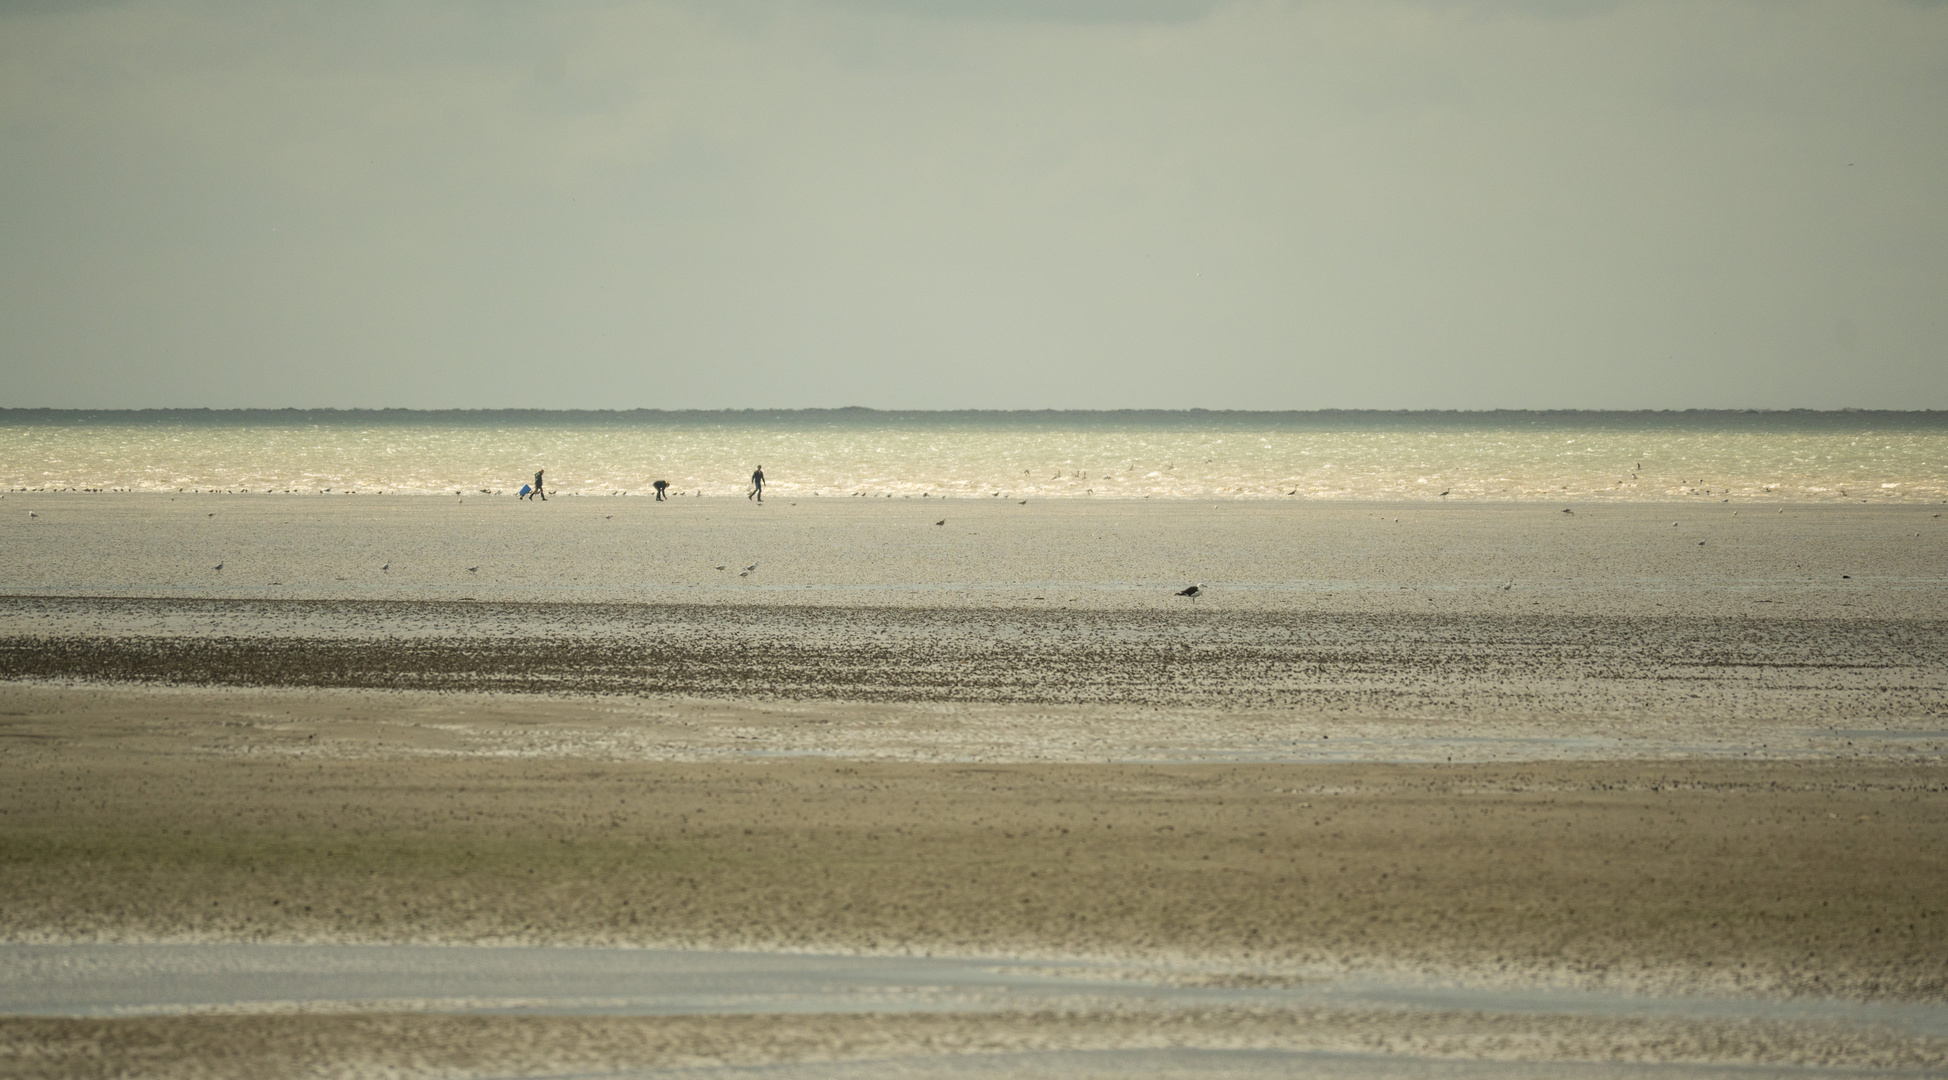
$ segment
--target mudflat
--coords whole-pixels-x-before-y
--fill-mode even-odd
[[[617,701],[534,703],[571,751],[558,757],[464,734],[502,730],[527,710],[507,696],[86,689],[14,685],[4,689],[7,785],[0,792],[0,934],[13,941],[501,942],[797,949],[1089,959],[1137,978],[1313,979],[1364,971],[1463,984],[1941,1002],[1948,951],[1948,789],[1937,761],[1890,744],[1863,759],[1474,762],[1069,763],[784,759],[613,760],[573,752],[625,722]],[[1082,1006],[1042,1013],[813,1018],[455,1018],[410,1014],[3,1020],[0,1035],[22,1075],[296,1075],[314,1070],[507,1072],[875,1058],[1023,1052],[1058,1076],[1048,1052],[1157,1046],[1559,1061],[1642,1061],[1929,1068],[1948,1062],[1948,1041],[1831,1024],[1292,1008],[1140,1010]],[[844,726],[839,708],[779,721]]]
[[[11,560],[0,603],[0,935],[11,941],[513,942],[916,952],[1089,959],[1149,976],[1182,963],[1252,979],[1305,979],[1361,970],[1472,984],[1922,1002],[1948,1000],[1948,534],[1926,508],[1573,507],[1030,506],[967,503],[968,536],[863,499],[758,520],[752,507],[599,506],[493,507],[458,527],[459,501],[332,502],[273,497],[72,497],[0,534]],[[1275,1011],[1196,1018],[855,1018],[691,1058],[661,1042],[677,1021],[633,1021],[611,1062],[788,1061],[920,1047],[1137,1046],[1173,1030],[1222,1043],[1520,1057],[1527,1038],[1457,1018],[1453,1045],[1408,1039],[1425,1025]],[[5,1043],[49,1075],[86,1075],[179,1045],[204,1067],[227,1045],[364,1045],[376,1072],[416,1045],[430,1068],[486,1069],[468,1055],[500,1040],[596,1039],[575,1020],[537,1020],[529,1036],[486,1019],[298,1017],[0,1021]],[[1651,1025],[1534,1050],[1533,1059],[1734,1061],[1939,1068],[1941,1040],[1795,1044],[1790,1033]],[[188,545],[215,537],[245,554],[204,568]],[[1208,600],[1170,595],[1197,580]]]
[[[1936,999],[1948,993],[1948,786],[1937,762],[1900,754],[1855,760],[1649,760],[1437,763],[956,763],[814,759],[582,760],[455,746],[438,722],[465,725],[470,708],[381,695],[236,698],[15,687],[5,690],[8,750],[0,924],[9,939],[133,939],[506,941],[956,951],[1005,955],[1208,958],[1280,971],[1369,965],[1631,987]]]
[[[1,591],[8,595],[237,599],[691,604],[742,608],[788,606],[967,610],[1089,608],[1171,614],[1178,609],[1336,613],[1873,618],[1941,618],[1948,561],[1948,506],[1913,504],[1811,505],[1756,499],[1647,503],[1342,502],[1325,500],[913,499],[798,498],[759,505],[740,499],[561,498],[542,505],[508,498],[356,495],[10,493],[0,500]],[[1172,595],[1193,582],[1206,588],[1195,602]]]

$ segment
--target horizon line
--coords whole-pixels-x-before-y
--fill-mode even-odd
[[[1590,408],[1586,407],[1384,408],[1244,409],[1195,407],[1041,408],[890,408],[850,405],[846,406],[681,408],[546,408],[486,406],[464,407],[353,406],[157,406],[123,407],[0,406],[0,414],[260,414],[264,413],[391,414],[575,414],[605,416],[747,416],[788,414],[903,415],[1109,415],[1302,416],[1347,415],[1480,416],[1514,414],[1539,415],[1659,415],[1722,414],[1727,415],[1948,416],[1948,409],[1922,408],[1906,409],[1847,406],[1829,408],[1785,407]]]

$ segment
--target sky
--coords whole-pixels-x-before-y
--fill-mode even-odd
[[[0,407],[1063,408],[1948,408],[1948,4],[1893,0],[1317,0],[562,0],[0,1]]]

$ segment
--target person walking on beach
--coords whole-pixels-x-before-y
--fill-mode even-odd
[[[751,476],[752,488],[747,495],[747,499],[755,498],[756,502],[763,503],[762,495],[765,483],[765,479],[761,464],[759,464]]]
[[[669,485],[667,481],[659,479],[654,481],[652,485],[656,492],[655,497],[656,501],[666,501],[666,490]]]
[[[535,475],[533,486],[533,497],[538,497],[543,501],[547,501],[543,484],[544,482],[544,470],[538,470]]]

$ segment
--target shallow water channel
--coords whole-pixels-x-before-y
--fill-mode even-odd
[[[634,1015],[903,1012],[1244,1006],[1402,1012],[1464,1012],[1522,1015],[1797,1020],[1860,1024],[1922,1037],[1948,1037],[1948,1005],[1650,996],[1543,988],[1486,988],[1350,976],[1285,981],[1186,966],[1118,969],[1085,962],[751,952],[552,947],[223,944],[115,945],[0,945],[0,1015],[99,1017],[216,1013],[413,1011],[515,1015]],[[1180,1048],[947,1055],[593,1074],[603,1076],[826,1078],[857,1080],[910,1076],[1144,1076],[1432,1078],[1440,1077],[1739,1078],[1882,1075],[1848,1070],[1685,1064],[1476,1061],[1276,1050],[1214,1050]]]
[[[1588,1016],[1675,1016],[1875,1023],[1920,1036],[1948,1037],[1948,1005],[1917,1003],[1647,996],[1554,988],[1508,989],[1350,977],[1291,980],[1252,977],[1186,966],[1118,969],[1085,962],[734,951],[500,946],[216,944],[114,945],[0,945],[0,1014],[72,1016],[162,1015],[213,1012],[400,1010],[493,1014],[642,1015],[1018,1010],[1070,1004],[1138,1003],[1180,1007],[1257,1006],[1457,1011]]]

